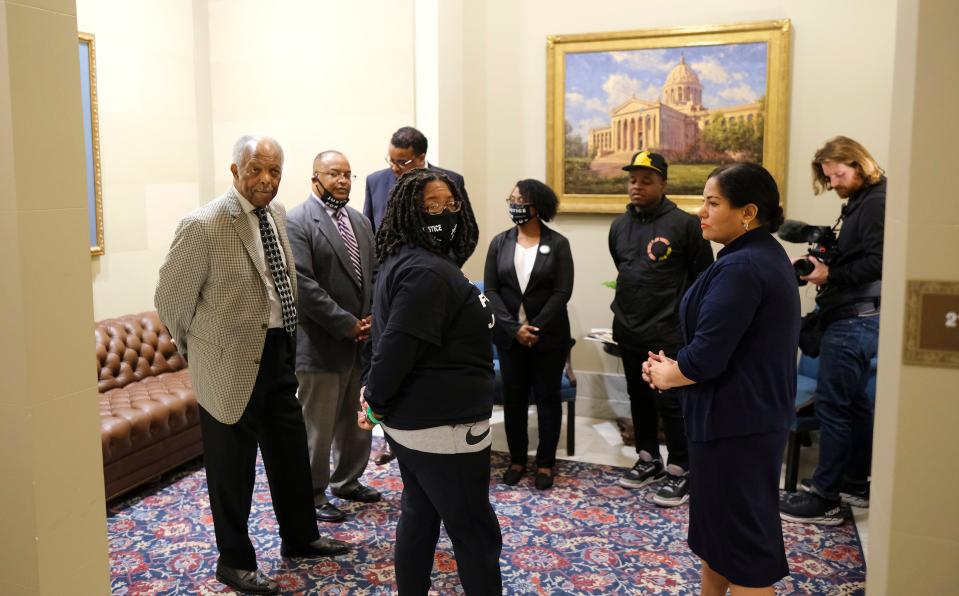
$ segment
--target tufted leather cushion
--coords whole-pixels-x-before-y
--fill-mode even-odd
[[[100,321],[94,330],[99,378],[101,430],[104,464],[198,424],[199,410],[184,359],[179,355],[168,331],[154,311]]]
[[[173,372],[186,368],[186,363],[177,351],[170,334],[154,311],[100,321],[94,330],[99,371],[99,392],[104,393],[111,389],[123,387],[135,381],[167,372]]]

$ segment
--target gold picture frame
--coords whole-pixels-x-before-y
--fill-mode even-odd
[[[83,127],[86,164],[88,223],[91,255],[96,257],[105,253],[102,196],[97,92],[95,38],[94,34],[79,32],[79,52],[81,76],[81,96],[83,108]]]
[[[621,213],[627,203],[625,173],[620,169],[635,151],[646,149],[665,154],[670,163],[667,195],[683,209],[694,210],[701,204],[701,191],[707,172],[718,163],[761,155],[761,162],[776,179],[785,206],[787,128],[791,23],[784,20],[714,26],[549,36],[547,42],[547,180],[560,199],[561,213]],[[662,74],[662,87],[655,86],[656,73]]]
[[[939,326],[945,323],[949,328],[948,333],[952,334],[952,343],[954,348],[956,334],[959,334],[957,316],[959,309],[952,307],[947,314],[942,312],[941,304],[944,297],[953,305],[959,303],[959,282],[951,281],[919,280],[908,280],[906,291],[906,313],[902,356],[903,364],[910,365],[959,368],[959,351],[952,349],[939,349],[923,344],[930,339],[930,327],[939,327],[940,333],[945,329]],[[940,302],[939,309],[933,308],[926,302],[931,299]],[[945,322],[938,317],[946,314]],[[933,320],[926,320],[931,316]]]

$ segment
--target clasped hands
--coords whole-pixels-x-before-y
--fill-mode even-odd
[[[642,365],[642,376],[644,381],[648,383],[650,387],[661,392],[682,385],[677,376],[682,376],[679,370],[676,360],[667,357],[662,350],[657,354],[652,352],[648,352],[648,359]]]
[[[372,322],[372,313],[366,317],[357,320],[354,326],[350,331],[350,337],[357,343],[363,342],[369,339]]]
[[[517,341],[522,345],[527,347],[531,347],[539,342],[539,336],[536,334],[539,332],[539,328],[526,324],[522,324],[517,332],[515,336]]]

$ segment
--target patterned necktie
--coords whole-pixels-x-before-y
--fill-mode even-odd
[[[295,334],[297,318],[293,295],[288,272],[283,262],[281,253],[275,233],[267,218],[266,211],[262,208],[256,208],[252,211],[259,219],[259,228],[266,260],[273,279],[275,288],[280,299],[284,329],[290,334]]]
[[[357,242],[355,237],[348,222],[346,210],[341,208],[336,211],[335,220],[340,235],[346,246],[354,271],[357,280],[361,286],[363,277],[360,261],[360,255]]]

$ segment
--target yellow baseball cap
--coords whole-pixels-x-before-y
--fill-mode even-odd
[[[662,155],[648,151],[641,151],[634,154],[629,163],[621,169],[628,172],[640,168],[646,168],[654,170],[658,173],[665,179],[667,178],[668,165],[665,159]]]

